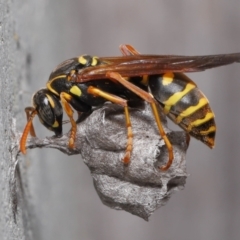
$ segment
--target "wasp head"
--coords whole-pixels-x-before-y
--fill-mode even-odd
[[[62,122],[63,112],[62,107],[57,96],[56,96],[51,92],[47,89],[41,89],[34,94],[32,99],[32,103],[42,124],[47,128],[55,133],[56,136],[58,137],[62,135]]]

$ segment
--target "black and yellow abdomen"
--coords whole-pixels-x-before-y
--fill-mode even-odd
[[[209,103],[207,99],[202,92],[198,89],[196,84],[190,79],[185,75],[181,73],[174,73],[170,72],[160,75],[155,75],[149,76],[149,86],[154,97],[159,102],[162,107],[165,114],[172,120],[192,136],[201,141],[211,148],[214,146],[214,142],[216,127],[214,118],[214,114],[210,107]]]

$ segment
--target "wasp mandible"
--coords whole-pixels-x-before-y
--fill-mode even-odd
[[[37,114],[42,124],[50,130],[54,132],[56,137],[62,136],[62,119],[64,110],[68,116],[71,124],[71,129],[69,139],[69,147],[73,149],[75,140],[77,128],[77,124],[83,119],[89,116],[95,106],[101,106],[107,101],[123,106],[126,121],[127,135],[127,141],[125,154],[123,158],[124,165],[130,163],[130,158],[133,147],[133,136],[129,110],[130,103],[135,101],[139,102],[146,101],[151,105],[152,110],[158,129],[159,133],[164,140],[169,154],[168,162],[159,168],[166,171],[171,165],[174,158],[172,145],[163,129],[159,112],[157,106],[159,106],[163,113],[183,129],[190,135],[201,141],[211,148],[214,146],[216,127],[214,116],[207,99],[194,82],[185,75],[186,72],[195,72],[230,64],[236,62],[240,62],[240,53],[198,56],[156,55],[142,55],[135,48],[130,45],[121,45],[120,50],[123,56],[113,57],[100,57],[85,55],[67,60],[60,64],[50,75],[46,88],[40,90],[35,93],[32,100],[34,106],[25,108],[28,120],[20,141],[20,149],[22,153],[26,153],[26,143],[28,132],[32,136],[36,136],[32,122],[35,115]],[[76,122],[73,117],[73,108],[78,112],[78,118]]]

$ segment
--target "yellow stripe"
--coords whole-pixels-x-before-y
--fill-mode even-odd
[[[165,85],[163,86],[168,85],[173,82],[174,78],[174,74],[172,72],[168,72],[166,73],[161,77],[163,77],[162,82],[162,84]]]
[[[187,109],[180,113],[178,117],[176,119],[176,123],[180,123],[182,120],[184,118],[191,115],[196,112],[196,111],[200,109],[204,106],[208,104],[208,100],[206,98],[202,98],[198,101],[200,102],[195,106],[191,106],[187,108]]]
[[[84,55],[83,55],[78,58],[78,62],[83,65],[86,65],[87,61]]]
[[[215,132],[216,131],[216,127],[214,126],[212,126],[207,130],[200,131],[200,134],[203,135],[207,135],[212,132]]]
[[[96,66],[98,62],[98,57],[94,56],[92,59],[91,66]]]
[[[177,102],[189,92],[196,87],[194,86],[196,85],[191,84],[193,83],[188,83],[183,91],[179,92],[176,93],[171,96],[164,102],[163,102],[165,106],[164,108],[164,112],[167,113],[170,111],[171,106],[175,105]]]
[[[59,93],[56,91],[51,87],[51,83],[55,80],[61,78],[66,78],[66,75],[61,75],[59,76],[58,76],[54,78],[49,80],[46,85],[48,90],[49,90],[58,96],[59,96]]]
[[[165,105],[163,110],[164,114],[168,114],[170,112],[171,108],[171,106],[169,105]]]
[[[190,131],[191,131],[192,127],[196,127],[201,125],[207,122],[211,119],[214,118],[214,114],[212,112],[208,112],[210,113],[207,113],[203,119],[198,119],[193,122],[189,125],[187,130]]]

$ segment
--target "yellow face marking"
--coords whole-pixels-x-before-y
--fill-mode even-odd
[[[164,107],[164,113],[167,114],[170,110],[171,106],[175,105],[177,102],[189,92],[196,87],[194,86],[196,85],[191,84],[193,83],[188,83],[183,91],[179,92],[176,93],[169,97],[169,99],[164,102],[163,102],[165,106]]]
[[[200,134],[203,135],[207,135],[212,132],[216,132],[216,127],[214,126],[212,126],[207,130],[200,131]]]
[[[56,120],[52,126],[54,128],[60,127],[59,126],[59,124]]]
[[[83,56],[81,56],[78,58],[78,62],[83,65],[86,65],[87,64],[87,60],[86,60],[85,56],[81,55]]]
[[[172,72],[168,72],[163,75],[162,84],[165,85],[163,86],[168,85],[172,83],[174,79],[174,74]]]
[[[141,82],[143,85],[148,86],[149,80],[149,75],[143,75]]]
[[[57,79],[62,78],[66,78],[66,75],[62,75],[58,76],[54,78],[49,80],[46,85],[48,90],[50,90],[50,91],[58,96],[59,96],[59,93],[56,91],[51,87],[51,83]]]
[[[52,98],[47,94],[46,95],[51,106],[53,109],[55,106],[55,104]]]
[[[213,118],[214,118],[214,114],[212,112],[208,112],[210,113],[207,113],[203,119],[198,119],[193,122],[188,126],[187,131],[191,131],[192,127],[196,127],[201,125],[207,122]]]
[[[80,88],[76,86],[72,86],[74,87],[71,87],[70,92],[75,95],[79,97],[80,97],[82,93]]]
[[[187,108],[187,109],[180,113],[180,114],[176,119],[176,123],[179,124],[182,120],[182,119],[191,115],[196,112],[196,111],[200,109],[204,106],[208,104],[208,100],[206,98],[202,98],[198,101],[200,102],[195,106],[191,106]]]
[[[95,55],[92,59],[91,66],[96,66],[98,62],[98,57],[96,56]]]

